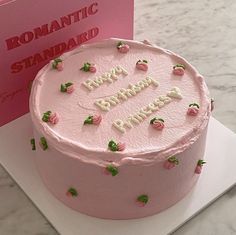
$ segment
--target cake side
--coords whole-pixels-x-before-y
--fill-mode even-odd
[[[139,165],[125,164],[121,166],[116,166],[115,163],[106,162],[104,167],[94,164],[83,162],[79,159],[69,157],[50,146],[44,151],[39,145],[41,134],[34,130],[34,135],[37,145],[36,155],[34,159],[39,173],[48,190],[59,200],[72,209],[91,216],[108,219],[129,219],[140,218],[158,213],[173,205],[183,198],[194,186],[199,178],[200,172],[196,173],[199,160],[204,158],[207,129],[206,127],[199,139],[182,153],[175,155],[179,165],[172,165],[172,167],[166,168],[168,161],[156,162],[151,165]],[[112,164],[116,171],[107,171],[107,167]]]
[[[204,155],[208,123],[210,114],[210,101],[207,88],[203,78],[187,61],[171,52],[146,43],[142,43],[117,39],[109,39],[102,42],[83,46],[55,60],[40,71],[34,82],[30,99],[30,108],[34,129],[34,148],[36,152],[35,163],[44,182],[50,192],[66,205],[77,211],[96,217],[110,219],[125,219],[140,218],[154,214],[166,209],[179,201],[190,191],[197,181],[204,165]]]

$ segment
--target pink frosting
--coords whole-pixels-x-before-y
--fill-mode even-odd
[[[96,66],[93,64],[91,64],[89,68],[89,71],[93,73],[97,72],[96,71]]]
[[[95,125],[99,125],[100,124],[102,120],[102,116],[100,115],[93,115],[93,119],[92,117],[93,121],[94,126]]]
[[[200,174],[202,170],[202,166],[198,166],[200,165],[196,166],[195,172],[196,174]]]
[[[148,69],[148,64],[144,62],[137,62],[136,67],[138,69],[143,71],[147,71]]]
[[[155,120],[152,125],[154,129],[161,130],[164,128],[164,122],[163,122],[159,120]]]
[[[185,71],[184,68],[180,67],[177,67],[173,69],[173,74],[179,76],[183,76]]]
[[[73,92],[74,92],[74,87],[75,86],[71,85],[67,87],[66,90],[67,93],[70,94]]]
[[[57,124],[59,120],[58,114],[56,113],[52,113],[49,118],[49,122],[53,124]]]
[[[127,53],[129,50],[129,46],[126,44],[122,44],[124,45],[119,46],[118,51],[121,53]]]
[[[197,107],[191,106],[193,107],[189,107],[187,113],[188,115],[192,116],[196,116],[198,114],[199,110]]]
[[[108,39],[97,43],[84,45],[61,56],[65,68],[60,73],[56,73],[52,70],[50,65],[46,65],[38,74],[33,84],[30,100],[30,109],[33,122],[36,129],[45,136],[49,144],[53,145],[57,150],[74,158],[79,158],[85,162],[105,166],[108,161],[112,161],[119,166],[129,163],[136,164],[149,165],[158,161],[162,161],[175,154],[182,152],[196,141],[206,127],[210,116],[210,100],[204,78],[187,61],[170,51],[151,45],[135,41],[121,40],[130,46],[130,52],[126,54],[117,53],[116,45],[121,39]],[[153,113],[150,117],[161,116],[165,121],[165,127],[160,133],[151,127],[148,119],[130,129],[126,133],[122,133],[112,126],[113,121],[119,118],[124,120],[131,114],[135,113],[142,107],[147,105],[160,95],[165,95],[173,87],[179,87],[184,98],[180,99],[174,99],[168,104]],[[148,75],[159,82],[159,87],[149,86],[130,99],[111,108],[109,112],[101,111],[94,103],[96,99],[113,95],[122,88],[126,88],[130,83],[134,84],[146,78]],[[121,75],[112,83],[105,83],[91,92],[81,84],[88,79],[94,79],[108,71],[120,64],[128,72],[127,76]],[[56,110],[60,116],[60,122],[56,125],[51,126],[41,121],[41,114],[47,109]],[[85,127],[83,123],[86,116],[94,112],[103,115],[103,121],[100,126],[89,125]],[[110,139],[118,139],[127,145],[125,151],[115,152],[107,151],[107,144]],[[60,85],[66,83],[68,79],[78,88],[73,94],[65,97],[61,92],[57,92]],[[79,70],[78,66],[85,61],[96,61],[97,74],[87,73]],[[186,115],[186,108],[192,101],[196,101],[200,106],[196,119]],[[178,80],[172,73],[173,66],[179,63],[184,64],[186,68],[184,75]],[[141,57],[148,60],[148,71],[144,73],[135,68],[135,64]]]
[[[167,160],[167,161],[164,162],[164,168],[169,169],[171,169],[177,165],[173,162],[171,162]]]
[[[123,143],[119,142],[117,145],[118,152],[119,151],[124,151],[126,147],[125,143]]]
[[[144,207],[146,204],[143,202],[137,200],[136,202],[137,206],[142,207]]]
[[[58,71],[62,71],[64,67],[62,62],[60,62],[56,65],[58,66],[56,67]]]

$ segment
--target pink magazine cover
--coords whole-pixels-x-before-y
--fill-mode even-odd
[[[90,0],[72,0],[68,1],[62,0],[42,0],[38,1],[30,0],[0,0],[0,53],[1,57],[0,70],[0,108],[1,112],[0,119],[0,126],[5,124],[28,112],[28,102],[31,84],[38,70],[52,59],[57,57],[64,52],[70,50],[83,43],[90,42],[105,38],[113,37],[117,37],[129,39],[133,39],[133,10],[134,4],[133,0],[98,0],[94,1]]]

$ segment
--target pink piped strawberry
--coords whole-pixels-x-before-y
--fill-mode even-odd
[[[150,123],[154,129],[158,130],[162,130],[163,129],[165,125],[164,124],[164,120],[162,118],[158,118],[154,117],[156,118],[151,119]]]
[[[136,68],[143,71],[147,71],[148,69],[148,64],[147,60],[138,60],[136,64]]]
[[[53,69],[57,69],[58,71],[62,71],[64,67],[62,59],[58,58],[57,58],[53,60],[52,63],[52,67]]]
[[[84,63],[83,67],[82,67],[79,69],[85,72],[89,72],[94,73],[96,72],[96,65],[88,62],[86,63]]]
[[[126,146],[125,143],[121,143],[121,142],[116,143],[115,141],[111,140],[110,142],[109,140],[108,147],[109,149],[114,152],[119,151],[124,151]]]
[[[173,66],[173,74],[179,76],[183,76],[185,72],[185,66],[182,64],[175,64],[177,65]]]
[[[200,174],[202,170],[202,166],[206,163],[204,160],[198,160],[197,167],[196,165],[195,172],[196,174]]]
[[[90,72],[95,73],[96,72],[96,68],[95,64],[91,64],[89,70]]]
[[[66,93],[70,94],[74,92],[74,90],[75,90],[73,85],[67,87]]]
[[[70,94],[75,90],[74,87],[73,83],[69,82],[68,82],[64,84],[61,84],[60,90],[61,92],[65,92],[69,94]]]
[[[58,114],[57,113],[53,113],[50,111],[48,111],[44,113],[42,119],[42,121],[46,122],[50,122],[52,124],[57,124],[59,120]]]
[[[173,156],[169,158],[164,162],[164,168],[169,170],[170,169],[174,168],[175,166],[179,164],[179,160],[174,156]]]
[[[117,151],[124,151],[126,146],[125,143],[123,143],[119,142],[118,144],[117,142]]]
[[[61,62],[60,61],[57,65],[57,69],[58,71],[62,71],[64,67],[63,63]]]
[[[121,53],[127,53],[129,50],[129,45],[128,44],[124,44],[124,43],[120,41],[117,45],[117,50]]]
[[[196,116],[198,114],[200,106],[196,103],[193,103],[189,105],[187,112],[188,115],[192,116]]]
[[[95,125],[99,125],[100,124],[102,120],[102,116],[100,115],[94,115],[92,118],[93,124]]]
[[[143,195],[138,196],[136,200],[136,204],[140,207],[143,207],[148,203],[149,199],[148,195],[143,194]]]
[[[84,122],[84,125],[89,124],[99,125],[100,124],[102,120],[102,116],[100,115],[91,115],[87,117]]]
[[[70,187],[66,193],[67,196],[70,197],[77,197],[78,195],[78,193],[76,189],[72,187],[71,188]]]
[[[211,111],[215,110],[214,109],[214,100],[215,99],[211,98]]]
[[[49,122],[52,124],[57,124],[59,120],[58,114],[56,113],[52,113],[49,118]]]

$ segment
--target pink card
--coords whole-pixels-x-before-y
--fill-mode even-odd
[[[0,72],[0,107],[1,111],[0,120],[0,126],[5,124],[28,112],[28,102],[30,90],[30,86],[38,70],[51,60],[66,51],[70,50],[83,43],[95,41],[103,38],[116,37],[131,39],[133,38],[133,14],[134,0],[97,0],[93,1],[87,0],[72,0],[68,1],[64,0],[42,0],[38,1],[30,0],[0,0],[0,53],[1,57]]]

